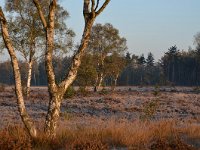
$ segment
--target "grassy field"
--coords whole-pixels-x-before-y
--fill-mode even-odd
[[[59,125],[56,138],[49,140],[42,131],[42,125],[44,121],[47,109],[48,101],[48,94],[46,88],[36,87],[32,89],[31,97],[25,101],[29,114],[33,117],[41,132],[37,139],[31,140],[23,128],[17,109],[16,98],[12,88],[7,88],[0,92],[0,108],[1,112],[0,129],[0,149],[53,149],[86,150],[107,149],[115,150],[137,149],[168,150],[200,149],[200,94],[197,88],[176,88],[164,87],[160,88],[148,87],[119,87],[113,92],[104,89],[97,93],[82,91],[69,91],[62,103]]]

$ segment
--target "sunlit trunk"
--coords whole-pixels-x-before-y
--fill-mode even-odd
[[[60,114],[60,110],[61,100],[64,98],[62,97],[64,96],[60,95],[55,94],[55,96],[51,97],[49,104],[48,112],[46,117],[45,126],[45,130],[46,134],[52,136],[50,137],[55,137],[56,134],[57,124]]]
[[[97,87],[98,89],[102,86],[103,78],[103,73],[100,73],[99,75],[99,79]]]
[[[30,90],[31,82],[32,74],[32,70],[33,60],[29,60],[31,61],[28,63],[28,70],[27,83],[26,92],[26,96],[29,97],[30,95]]]

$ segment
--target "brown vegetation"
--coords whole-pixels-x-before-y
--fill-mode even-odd
[[[77,125],[73,128],[65,128],[63,127],[57,131],[57,135],[54,139],[50,139],[41,132],[37,139],[31,140],[23,128],[17,127],[9,127],[2,130],[0,132],[0,149],[72,149],[84,150],[111,149],[115,148],[116,149],[122,148],[135,149],[149,149],[158,150],[162,149],[177,150],[188,150],[196,148],[188,144],[189,140],[194,139],[200,139],[200,126],[188,126],[184,128],[178,128],[177,122],[169,120],[165,121],[153,122],[144,122],[138,121],[130,123],[131,122],[123,122],[119,123],[114,120],[110,120],[105,122],[100,121],[96,121],[96,127],[85,127]],[[188,137],[186,142],[183,137]]]

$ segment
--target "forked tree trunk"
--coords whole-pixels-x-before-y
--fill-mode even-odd
[[[0,15],[1,29],[3,37],[4,42],[6,47],[8,50],[11,60],[14,75],[15,83],[15,90],[17,98],[18,109],[22,120],[31,137],[35,138],[37,135],[37,131],[33,122],[27,112],[25,107],[23,95],[21,81],[21,75],[19,69],[18,61],[11,41],[9,35],[8,30],[6,17],[5,19],[2,9],[0,7]]]
[[[59,117],[60,111],[60,106],[62,99],[63,101],[63,96],[65,92],[75,79],[77,75],[77,70],[81,63],[81,59],[86,48],[89,40],[89,36],[91,29],[93,21],[93,19],[90,23],[89,21],[85,27],[85,28],[82,41],[78,51],[77,52],[73,58],[69,73],[68,74],[64,81],[56,88],[53,88],[53,85],[48,85],[51,86],[50,91],[50,100],[49,107],[46,119],[45,126],[45,130],[47,134],[52,136],[53,138],[55,135],[57,126],[57,122]],[[51,92],[52,91],[51,89],[55,89],[54,92]]]
[[[73,82],[76,78],[78,69],[81,63],[81,59],[87,47],[90,36],[91,29],[95,19],[105,8],[110,1],[111,0],[106,0],[98,11],[96,11],[98,7],[99,3],[99,1],[97,1],[96,7],[95,4],[95,0],[91,0],[92,4],[90,6],[90,0],[84,0],[83,14],[84,16],[85,22],[85,26],[80,46],[78,50],[74,56],[72,62],[69,72],[63,81],[58,85],[55,81],[55,75],[52,63],[52,58],[54,47],[54,34],[55,18],[56,6],[57,0],[52,0],[49,9],[48,21],[47,22],[41,8],[41,7],[38,0],[33,0],[34,3],[37,8],[39,14],[45,30],[46,32],[47,47],[46,48],[45,60],[46,70],[48,82],[48,88],[50,97],[48,111],[45,124],[45,130],[48,135],[52,138],[55,136],[56,132],[57,122],[59,117],[60,111],[60,105],[64,94],[68,88]]]

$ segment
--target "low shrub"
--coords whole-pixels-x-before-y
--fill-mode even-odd
[[[105,89],[104,87],[100,92],[99,90],[99,94],[104,95],[108,94],[109,92],[109,90]]]
[[[144,106],[143,115],[140,116],[140,119],[144,121],[149,120],[151,120],[155,114],[159,106],[159,100],[157,99],[155,99],[149,102]]]
[[[198,93],[196,94],[200,93],[200,87],[196,86],[198,87],[194,87],[192,91],[195,93]]]
[[[64,95],[64,99],[69,98],[71,98],[75,96],[76,95],[76,91],[75,90],[71,85],[67,90]]]
[[[83,86],[79,87],[78,91],[76,92],[82,96],[87,96],[89,93],[90,92],[86,90],[86,87],[81,87]]]
[[[1,84],[0,85],[0,92],[5,92],[5,85]]]

